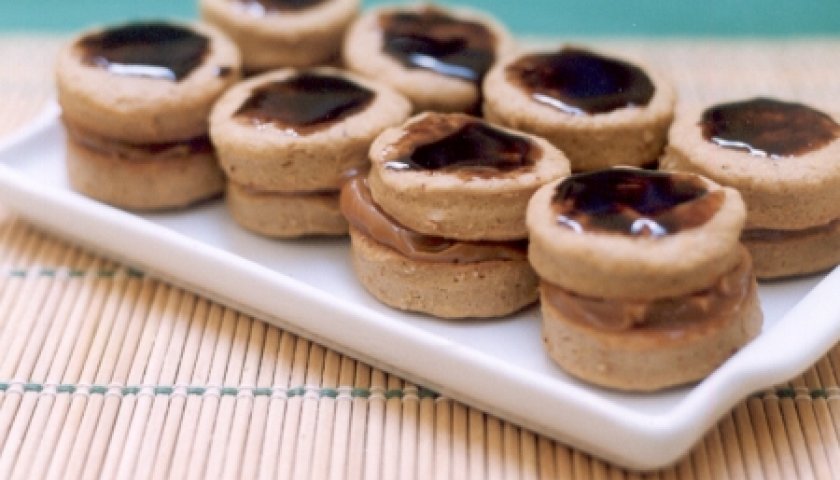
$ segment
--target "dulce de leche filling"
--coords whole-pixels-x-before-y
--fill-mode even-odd
[[[543,299],[551,304],[564,318],[582,323],[599,329],[613,331],[628,331],[633,330],[656,331],[677,335],[690,325],[709,319],[733,315],[741,306],[751,291],[752,283],[752,261],[746,250],[742,248],[742,261],[732,270],[721,277],[707,289],[680,296],[654,300],[635,300],[598,298],[582,296],[544,281],[541,285]]]
[[[527,241],[497,242],[474,242],[458,241],[439,237],[423,235],[401,225],[385,213],[375,204],[365,179],[359,175],[350,179],[342,188],[340,198],[340,208],[350,225],[372,239],[399,252],[406,257],[417,260],[445,263],[474,263],[495,260],[525,260],[527,256]]]
[[[823,234],[829,234],[834,232],[840,230],[840,217],[826,224],[814,226],[809,228],[793,230],[773,229],[756,228],[744,230],[741,236],[741,241],[777,242],[800,239]]]
[[[65,119],[64,123],[69,137],[77,145],[102,155],[128,160],[143,161],[153,157],[157,159],[182,157],[189,155],[214,153],[209,137],[205,135],[182,141],[176,142],[141,144],[134,144],[106,138],[92,133],[71,124]]]

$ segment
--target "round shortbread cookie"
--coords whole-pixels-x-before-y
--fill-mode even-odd
[[[609,331],[574,319],[566,318],[549,302],[542,300],[543,328],[543,339],[549,356],[565,370],[576,377],[599,385],[622,390],[649,391],[683,384],[704,378],[740,348],[760,332],[763,317],[757,297],[755,281],[751,278],[749,292],[736,310],[711,318],[682,324],[676,329],[660,326],[642,326],[626,331]]]
[[[177,144],[169,146],[156,146],[157,150],[151,150],[147,147],[113,144],[107,144],[111,148],[92,147],[83,140],[77,141],[72,134],[68,137],[66,157],[69,181],[72,188],[88,196],[119,207],[140,210],[152,210],[182,207],[222,194],[224,187],[224,178],[208,140],[204,140],[205,148],[193,148],[186,144]]]
[[[597,297],[634,299],[651,299],[671,297],[703,289],[739,262],[739,240],[744,222],[745,208],[737,190],[722,187],[704,178],[691,174],[667,174],[626,168],[577,175],[544,186],[532,197],[527,210],[527,223],[530,235],[529,258],[536,271],[546,281],[582,295]],[[697,183],[707,194],[662,210],[665,215],[695,207],[706,213],[701,224],[660,235],[632,235],[618,232],[581,229],[560,223],[555,201],[559,188],[574,185],[579,179],[592,178],[591,183],[601,185],[596,178],[611,175],[615,172],[667,178],[679,178],[681,182]],[[655,207],[658,201],[655,192],[640,190],[639,198],[652,201]],[[603,192],[593,198],[596,207],[607,213]],[[640,214],[638,226],[645,228],[652,223]],[[628,184],[614,191],[634,191],[635,187]],[[714,210],[708,205],[718,205]]]
[[[255,191],[229,181],[227,191],[226,200],[229,212],[239,225],[253,232],[270,237],[293,238],[304,236],[325,235],[347,235],[348,226],[339,209],[338,192],[321,192],[281,193]]]
[[[658,72],[638,60],[628,63],[605,55],[571,47],[551,51],[532,51],[508,56],[497,63],[484,80],[484,115],[489,121],[542,136],[564,152],[571,162],[573,171],[590,171],[619,165],[647,166],[656,162],[666,142],[668,129],[674,115],[675,93],[667,80]],[[611,104],[605,101],[598,105],[597,113],[590,113],[577,107],[566,105],[547,93],[535,94],[517,84],[517,65],[529,58],[559,54],[566,51],[575,52],[625,64],[630,68],[640,68],[653,87],[652,95],[646,105]],[[568,81],[574,88],[585,89],[585,100],[593,102],[600,98],[609,100],[621,93],[621,89],[598,96],[596,87],[603,84],[611,85],[611,78],[602,82],[598,79],[580,78],[547,78],[553,81]],[[545,67],[531,67],[532,74],[544,75]],[[589,76],[601,70],[596,66],[583,69]]]
[[[283,2],[262,2],[258,0],[200,0],[199,4],[202,17],[222,30],[238,45],[242,54],[243,67],[246,71],[253,72],[285,67],[309,67],[329,63],[339,57],[345,32],[359,11],[359,0],[327,0],[307,2],[288,2],[289,6],[284,9]],[[270,8],[272,3],[276,5],[275,9]]]
[[[242,82],[225,93],[214,108],[211,117],[211,136],[218,153],[221,166],[232,181],[259,190],[282,192],[296,192],[316,190],[337,190],[348,171],[367,168],[369,147],[375,138],[386,128],[403,122],[410,113],[410,104],[403,96],[386,86],[350,73],[331,68],[324,67],[305,71],[287,70],[269,72]],[[256,122],[237,114],[259,89],[275,84],[291,81],[303,75],[313,75],[341,82],[345,81],[359,92],[370,92],[370,101],[357,111],[347,110],[347,115],[334,116],[320,128],[301,134],[293,127],[285,128],[268,121]]]
[[[352,261],[358,277],[367,290],[380,301],[398,309],[421,312],[445,318],[481,318],[503,316],[515,312],[536,301],[538,279],[526,260],[494,260],[471,263],[433,262],[413,260],[375,241],[351,227],[350,232]]]
[[[563,154],[546,141],[538,137],[491,125],[476,118],[460,114],[425,113],[414,117],[400,127],[388,129],[379,136],[370,149],[372,167],[368,179],[373,197],[379,206],[400,223],[419,233],[461,240],[509,240],[526,238],[525,210],[529,200],[535,191],[546,183],[569,174],[569,163]],[[427,169],[393,168],[394,163],[400,163],[400,157],[458,137],[465,129],[474,127],[484,129],[492,134],[505,136],[505,141],[528,145],[527,152],[500,153],[501,158],[520,158],[531,164],[504,171],[482,170],[471,171],[472,166],[457,166],[459,160],[472,161],[487,157],[486,152],[476,153],[476,145],[454,143],[452,147],[441,147],[448,160],[454,162],[453,168]]]
[[[485,27],[493,46],[488,66],[514,49],[514,41],[503,25],[485,14],[461,8],[446,8],[436,5],[419,4],[412,6],[393,6],[374,8],[362,15],[350,28],[344,44],[343,57],[348,68],[359,73],[386,83],[406,95],[414,103],[415,111],[472,112],[480,108],[481,82],[485,73],[483,65],[475,65],[482,52],[452,52],[453,45],[462,45],[469,49],[470,36]],[[416,51],[415,61],[410,67],[386,51],[386,29],[382,26],[383,19],[401,15],[429,15],[440,15],[444,22],[455,21],[438,28],[419,22],[420,26],[393,43],[401,47],[414,46]],[[460,31],[457,22],[465,22],[468,26],[465,32]],[[435,54],[436,49],[441,49],[440,59]],[[454,58],[463,53],[462,59]]]
[[[742,148],[726,148],[706,139],[701,124],[705,109],[692,108],[680,111],[670,133],[669,146],[661,164],[663,169],[694,172],[708,177],[721,184],[737,189],[741,194],[747,206],[746,228],[796,230],[827,224],[840,218],[840,128],[836,126],[840,118],[826,115],[826,121],[834,124],[835,138],[823,146],[800,154],[780,157],[753,154]],[[812,131],[816,126],[814,121],[798,123],[793,118],[785,122],[783,113],[779,125],[772,125],[775,131],[767,133],[770,139],[783,133],[786,126],[790,128],[789,134],[793,140],[802,132]],[[740,103],[746,104],[760,102],[772,107],[774,100],[764,99],[752,99]]]
[[[209,112],[217,97],[240,78],[240,56],[237,48],[229,39],[213,27],[197,24],[150,23],[146,24],[131,24],[83,33],[67,44],[59,54],[56,69],[58,98],[65,120],[100,136],[131,143],[161,143],[187,140],[207,133]],[[170,60],[179,53],[171,44],[142,44],[139,48],[147,51],[125,53],[126,47],[118,42],[129,43],[132,36],[145,35],[152,37],[159,34],[168,35],[197,55],[195,62],[187,53],[177,59],[177,71],[155,66],[134,64],[144,62],[143,54]],[[90,53],[89,44],[108,49],[106,53],[125,57],[127,63],[106,60],[96,52]],[[199,37],[184,39],[190,32],[195,32]],[[206,45],[206,52],[201,55],[202,45]]]

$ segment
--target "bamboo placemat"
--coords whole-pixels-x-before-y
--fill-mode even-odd
[[[627,472],[298,337],[83,250],[35,228],[0,208],[0,478],[66,477],[71,478],[200,478],[493,478],[504,479],[571,478],[614,479],[829,478],[840,473],[840,419],[840,345],[799,378],[748,398],[723,418],[685,458],[672,468],[644,475]],[[789,42],[659,41],[612,42],[607,46],[646,58],[665,69],[680,88],[682,104],[766,93],[805,100],[840,112],[840,39]],[[51,64],[59,40],[46,37],[0,37],[0,136],[13,131],[37,113],[51,93]]]

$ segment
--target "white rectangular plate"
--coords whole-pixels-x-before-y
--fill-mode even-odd
[[[700,384],[649,394],[628,394],[597,388],[568,377],[543,352],[537,308],[500,320],[454,322],[400,312],[379,304],[356,282],[348,260],[348,243],[345,239],[273,241],[247,233],[235,225],[219,200],[188,211],[137,215],[104,205],[69,191],[64,165],[64,135],[54,105],[22,133],[0,145],[0,200],[34,222],[168,280],[181,284],[266,320],[457,399],[627,467],[649,469],[672,463],[685,453],[717,419],[747,394],[793,377],[811,365],[840,338],[840,273],[760,285],[760,291],[766,326],[760,336]]]

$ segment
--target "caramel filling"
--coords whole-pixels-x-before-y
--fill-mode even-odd
[[[333,198],[339,196],[339,190],[316,190],[294,191],[279,191],[263,189],[254,186],[236,182],[236,185],[246,194],[252,196],[291,197],[300,197],[304,196],[309,197],[316,197]]]
[[[406,257],[416,260],[444,263],[474,263],[495,260],[525,260],[527,256],[527,241],[499,242],[466,242],[419,234],[403,226],[390,217],[375,204],[365,179],[358,176],[349,180],[342,189],[340,197],[340,208],[350,225],[374,240],[397,251]]]
[[[611,331],[629,331],[633,330],[656,331],[677,335],[694,323],[709,319],[732,315],[738,310],[749,294],[752,286],[752,261],[746,250],[742,250],[742,261],[731,271],[725,274],[707,289],[681,296],[654,300],[636,300],[597,298],[582,296],[544,281],[541,284],[543,299],[547,301],[566,318],[599,329]]]
[[[100,154],[127,160],[143,161],[148,160],[150,156],[157,158],[174,158],[197,154],[209,154],[214,151],[208,135],[204,135],[187,140],[178,142],[143,144],[134,144],[110,139],[94,134],[70,124],[64,121],[68,135],[77,145]]]
[[[757,228],[745,230],[742,234],[741,241],[761,241],[774,242],[799,239],[811,236],[830,233],[840,229],[840,217],[826,224],[797,230],[767,229]]]

